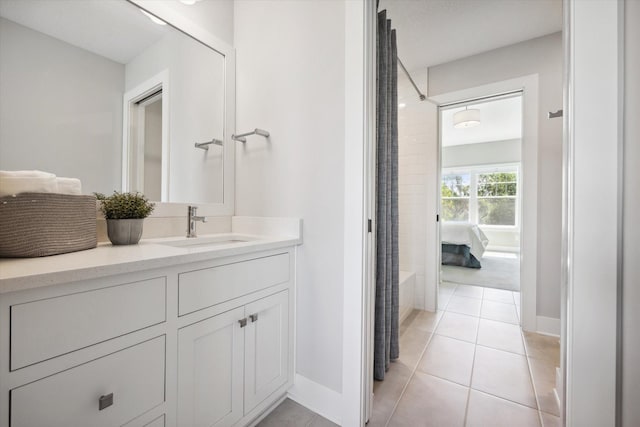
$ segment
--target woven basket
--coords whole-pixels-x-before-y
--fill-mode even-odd
[[[46,193],[22,193],[14,196],[0,197],[0,257],[10,258],[47,256],[95,248],[97,244],[96,219],[96,200],[95,196]]]

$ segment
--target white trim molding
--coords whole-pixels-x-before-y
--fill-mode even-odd
[[[288,397],[303,406],[339,425],[342,425],[342,394],[335,391],[313,381],[299,374],[295,374],[293,387],[288,392]]]
[[[541,334],[555,336],[560,337],[561,329],[560,319],[542,316],[537,316],[537,325],[536,332]]]
[[[371,155],[375,147],[375,35],[376,14],[375,2],[365,0],[345,1],[345,121],[344,230],[343,313],[342,401],[330,409],[341,412],[341,418],[332,420],[344,426],[363,426],[367,420],[367,411],[373,379],[370,322],[372,317],[370,298],[374,290],[370,275],[372,254],[376,252],[372,233],[367,232],[367,219],[375,220],[373,213],[372,185],[375,168],[371,167]],[[322,404],[330,408],[334,402],[327,400]]]
[[[620,180],[622,139],[623,59],[624,18],[621,12],[625,2],[602,0],[584,1],[578,0],[567,0],[564,4],[567,15],[568,30],[567,113],[565,120],[568,156],[565,174],[567,192],[565,281],[566,305],[565,421],[567,426],[616,426],[617,379],[618,307],[621,256],[619,245],[621,235]]]
[[[521,230],[521,296],[522,300],[521,327],[527,331],[537,331],[537,292],[538,204],[538,136],[539,106],[538,74],[525,76],[431,97],[429,98],[439,104],[444,104],[517,91],[522,91],[523,122],[522,139],[521,172],[522,203]],[[437,289],[434,295],[427,295],[433,302],[437,300]],[[440,246],[440,241],[426,243]]]

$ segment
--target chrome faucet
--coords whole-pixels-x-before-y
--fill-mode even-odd
[[[188,223],[187,238],[193,238],[197,237],[196,230],[196,221],[200,221],[204,223],[207,222],[206,217],[202,216],[197,216],[197,206],[188,206]]]

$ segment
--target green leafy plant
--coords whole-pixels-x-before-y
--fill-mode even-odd
[[[138,192],[132,193],[122,193],[115,191],[112,195],[106,196],[95,192],[96,198],[101,201],[100,208],[106,219],[140,219],[148,217],[154,209],[155,204],[149,201],[143,194]]]

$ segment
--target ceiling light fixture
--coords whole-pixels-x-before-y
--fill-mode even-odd
[[[469,109],[466,106],[464,110],[459,111],[453,114],[453,124],[454,128],[467,128],[476,126],[480,124],[480,109]]]
[[[182,3],[186,5],[192,5],[200,1],[201,0],[178,0]]]
[[[163,25],[161,26],[168,25],[164,21],[158,18],[153,15],[142,9],[139,10],[146,16],[154,23],[158,25]]]

